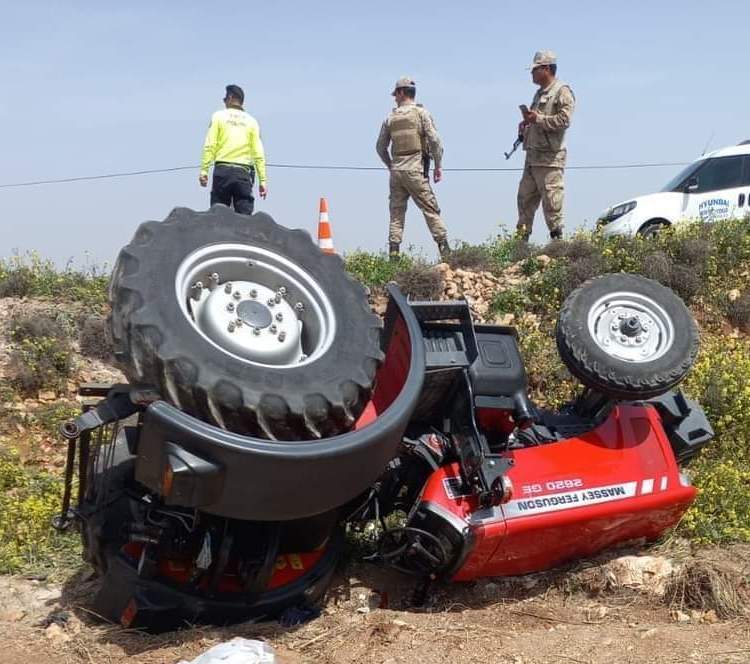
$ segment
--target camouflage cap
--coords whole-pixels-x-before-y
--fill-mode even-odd
[[[542,50],[536,52],[534,56],[532,64],[527,69],[532,70],[537,67],[540,66],[556,64],[556,56],[554,52],[550,50]]]
[[[410,77],[406,76],[403,76],[396,81],[392,95],[395,95],[396,90],[399,88],[416,88],[416,84],[414,80]]]

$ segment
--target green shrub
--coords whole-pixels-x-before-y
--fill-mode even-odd
[[[735,461],[728,457],[719,461],[703,458],[696,461],[690,468],[690,476],[699,489],[697,500],[685,515],[680,525],[681,531],[697,543],[715,543],[733,541],[750,541],[750,464],[746,461]]]
[[[496,292],[494,295],[489,307],[489,314],[494,315],[513,314],[518,316],[524,313],[528,310],[528,295],[525,288],[521,286],[511,288]]]
[[[529,379],[529,394],[534,402],[544,407],[555,408],[571,400],[580,390],[580,385],[570,374],[559,357],[551,329],[544,329],[522,317],[517,324],[519,335],[519,345]]]
[[[29,396],[42,389],[50,389],[59,390],[63,389],[66,380],[72,372],[73,362],[72,350],[68,341],[64,339],[45,337],[23,339],[10,354],[9,372],[10,382],[21,392]]]
[[[541,260],[534,256],[530,256],[532,257],[527,258],[521,262],[521,272],[524,276],[529,277],[539,272],[544,268],[544,264]]]
[[[664,251],[658,250],[644,257],[641,268],[641,273],[646,277],[655,280],[668,287],[672,281],[673,261]]]
[[[43,312],[22,312],[16,314],[10,319],[10,339],[15,342],[20,342],[42,338],[65,339],[73,333],[73,326],[67,317],[59,313],[54,315]]]
[[[726,306],[728,319],[732,325],[746,332],[750,332],[750,291],[746,291],[733,301],[729,301]]]
[[[414,259],[407,254],[401,254],[397,261],[391,261],[389,255],[383,252],[377,253],[371,253],[363,251],[357,251],[345,256],[344,260],[347,271],[362,284],[369,287],[375,287],[382,286],[393,280],[395,274],[408,268],[414,263]]]
[[[51,528],[51,519],[59,513],[62,490],[60,479],[41,471],[33,471],[24,467],[15,452],[0,453],[0,514],[0,573],[54,572],[64,562],[69,562],[76,554],[79,539],[73,534],[60,534]]]
[[[81,318],[78,325],[79,329],[78,338],[81,354],[91,358],[106,360],[110,360],[113,356],[113,350],[112,341],[106,317],[101,315],[89,315]]]
[[[459,269],[475,271],[492,271],[497,269],[497,265],[490,247],[486,244],[480,245],[473,245],[465,242],[461,242],[450,251],[447,257],[446,261],[452,269]]]
[[[700,457],[689,467],[691,478],[699,490],[698,498],[681,523],[682,532],[698,542],[750,541],[750,340],[746,338],[733,339],[721,334],[703,334],[701,355],[683,386],[686,393],[700,402],[717,436],[701,453]]]
[[[512,264],[520,261],[538,253],[538,248],[513,236],[504,235],[506,236],[500,236],[488,243],[488,249],[494,263],[496,270],[500,270]]]
[[[701,404],[716,433],[716,439],[704,450],[703,455],[717,460],[728,459],[750,461],[750,339],[744,338],[733,339],[721,334],[703,334],[700,355],[683,385],[684,391]],[[747,492],[750,497],[750,485]]]
[[[571,276],[567,265],[559,260],[553,262],[530,280],[526,286],[527,300],[527,310],[554,321],[565,296],[576,286],[572,286],[571,277],[575,283],[576,275]]]
[[[59,301],[81,301],[92,307],[101,307],[107,301],[107,285],[109,277],[106,268],[92,267],[86,270],[78,269],[70,265],[59,271],[51,261],[41,259],[38,254],[32,252],[24,256],[16,256],[0,261],[0,297],[52,297]]]
[[[62,400],[42,405],[32,410],[25,415],[25,423],[30,426],[39,428],[50,436],[58,437],[59,433],[59,428],[62,423],[78,416],[81,412],[81,405],[75,401]]]

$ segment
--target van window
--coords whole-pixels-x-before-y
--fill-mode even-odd
[[[699,160],[688,165],[684,168],[675,176],[662,188],[661,192],[682,192],[686,181],[689,177],[695,174],[699,169],[705,165],[706,160]]]
[[[742,181],[741,186],[750,186],[750,155],[744,155],[744,169]]]
[[[697,173],[698,187],[693,193],[701,193],[737,187],[741,186],[743,157],[741,154],[737,156],[721,157],[709,160],[703,168]]]

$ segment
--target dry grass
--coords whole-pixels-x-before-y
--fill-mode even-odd
[[[442,294],[444,288],[444,284],[442,274],[429,265],[422,262],[415,262],[413,265],[396,273],[393,279],[397,282],[403,293],[415,300],[438,300]]]
[[[718,617],[726,619],[739,617],[745,614],[748,591],[746,578],[742,574],[713,562],[701,560],[690,560],[672,577],[666,589],[665,600],[673,610],[695,609],[703,611],[714,610]]]

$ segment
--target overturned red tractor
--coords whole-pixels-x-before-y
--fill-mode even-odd
[[[384,322],[370,311],[365,290],[345,273],[341,259],[319,252],[305,232],[283,228],[263,213],[244,218],[218,205],[205,213],[178,208],[163,222],[145,222],[119,256],[111,281],[112,329],[116,358],[130,383],[110,386],[82,386],[81,395],[94,399],[81,416],[61,427],[69,445],[66,500],[57,526],[79,522],[86,556],[103,578],[93,610],[125,625],[165,630],[196,621],[221,622],[278,616],[287,609],[313,604],[325,593],[341,551],[346,527],[376,520],[382,533],[373,559],[426,582],[519,574],[541,570],[629,539],[654,539],[677,522],[696,496],[681,469],[714,435],[699,406],[676,390],[699,350],[697,327],[685,306],[671,291],[645,278],[621,273],[593,279],[571,294],[561,309],[556,340],[562,360],[583,385],[579,398],[555,413],[535,406],[527,396],[527,379],[514,328],[474,324],[466,302],[413,302],[392,285]],[[77,466],[80,496],[72,508],[70,486]]]

